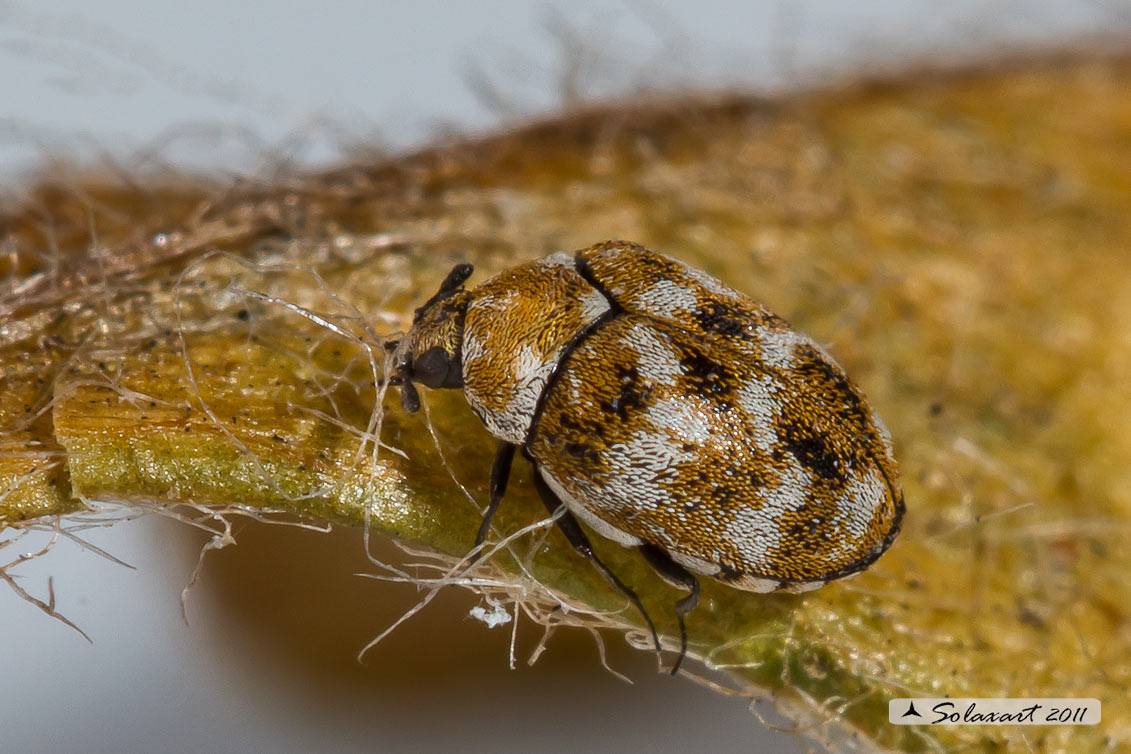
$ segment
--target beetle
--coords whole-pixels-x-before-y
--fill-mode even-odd
[[[599,560],[582,525],[623,546],[636,548],[664,580],[688,593],[673,606],[680,630],[680,653],[671,672],[676,674],[688,650],[685,617],[698,603],[701,575],[750,592],[805,592],[867,568],[897,537],[905,507],[890,435],[866,399],[827,352],[763,306],[695,268],[634,243],[613,240],[513,267],[469,290],[464,285],[474,268],[457,264],[431,298],[415,311],[410,331],[395,345],[392,382],[400,385],[402,405],[410,413],[420,408],[416,382],[430,388],[458,388],[491,434],[501,440],[491,472],[488,504],[475,539],[476,549],[483,545],[505,489],[517,449],[533,464],[535,489],[552,514],[565,507],[556,524],[570,543],[639,609],[660,653],[655,626],[634,591]]]

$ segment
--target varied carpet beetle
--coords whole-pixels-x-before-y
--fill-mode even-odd
[[[415,381],[432,388],[462,388],[472,410],[501,442],[491,474],[490,501],[475,541],[481,547],[504,492],[516,449],[533,464],[535,487],[551,513],[566,506],[558,525],[574,548],[591,561],[641,612],[660,651],[654,626],[635,593],[596,557],[580,524],[622,545],[637,548],[664,579],[689,593],[675,604],[682,646],[673,674],[687,653],[684,617],[698,603],[700,575],[749,591],[807,591],[865,569],[889,547],[899,531],[904,505],[889,433],[860,392],[823,348],[754,301],[694,268],[630,242],[609,241],[572,254],[560,253],[506,270],[471,290],[463,287],[473,267],[459,264],[429,301],[416,310],[412,328],[396,346],[394,383],[399,384],[405,410],[418,410]]]

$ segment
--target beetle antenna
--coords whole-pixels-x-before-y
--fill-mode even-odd
[[[453,268],[441,284],[436,293],[421,306],[416,309],[415,313],[417,317],[435,303],[448,297],[460,287],[470,276],[475,268],[469,263],[460,263]]]

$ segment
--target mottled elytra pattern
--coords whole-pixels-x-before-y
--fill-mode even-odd
[[[694,571],[737,579],[748,576],[777,581],[820,581],[845,572],[857,561],[881,550],[896,512],[884,474],[850,428],[805,390],[769,368],[763,369],[734,350],[638,315],[625,314],[604,325],[574,350],[546,401],[530,450],[540,465],[572,499],[609,526],[640,541],[659,545]]]
[[[668,323],[691,333],[703,335],[741,347],[741,343],[757,341],[760,334],[766,330],[777,332],[790,331],[787,323],[757,303],[702,272],[638,245],[620,241],[608,241],[577,253],[576,257],[587,271],[587,278],[622,309]]]
[[[840,368],[821,348],[760,305],[697,270],[633,244],[609,241],[578,253],[579,269],[622,312],[580,343],[564,361],[528,445],[533,456],[576,505],[628,538],[659,545],[689,569],[759,591],[823,581],[860,570],[881,554],[894,537],[902,511],[897,472],[886,430]]]
[[[525,450],[552,495],[597,532],[627,546],[641,546],[673,576],[682,568],[753,591],[805,590],[863,569],[884,552],[898,532],[904,507],[889,435],[866,401],[827,352],[756,302],[685,264],[631,243],[610,240],[572,255],[561,253],[505,271],[470,291],[454,288],[424,310],[408,337],[408,352],[437,342],[461,369],[462,385],[470,405],[494,435]]]

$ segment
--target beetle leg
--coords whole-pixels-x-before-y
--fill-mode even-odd
[[[475,540],[474,549],[478,549],[485,541],[490,528],[491,522],[506,491],[513,459],[517,447],[514,443],[502,442],[498,448],[491,472],[489,494],[489,504],[485,512]]]
[[[671,672],[672,676],[677,673],[686,655],[687,647],[687,635],[684,617],[698,604],[700,592],[700,584],[695,576],[673,560],[669,554],[661,548],[651,544],[644,544],[638,548],[649,563],[665,581],[678,588],[687,589],[690,593],[675,603],[675,610],[680,631],[681,647],[679,656]]]
[[[653,622],[636,593],[619,579],[596,555],[587,536],[574,516],[567,509],[557,520],[558,527],[575,550],[584,557],[600,571],[613,586],[625,595],[642,616],[653,639],[658,655],[663,651]],[[565,506],[546,483],[535,465],[533,477],[535,486],[543,502],[551,514],[555,514]]]

